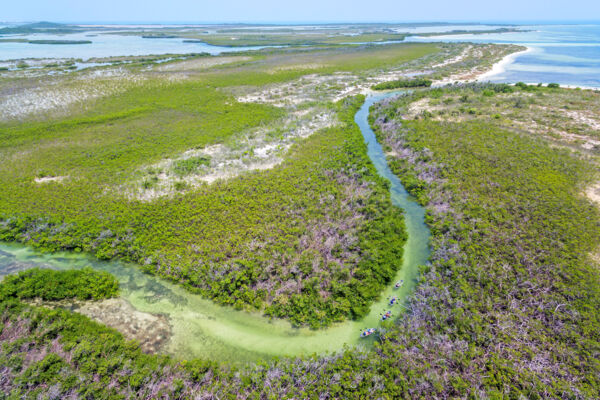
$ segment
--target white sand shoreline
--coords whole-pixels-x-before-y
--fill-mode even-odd
[[[518,56],[526,54],[534,51],[534,48],[528,46],[526,50],[521,51],[513,53],[506,56],[501,60],[493,65],[490,70],[480,75],[475,79],[478,81],[489,80],[490,77],[500,74],[506,71],[506,67],[514,62]]]
[[[511,64],[521,55],[535,51],[534,47],[527,46],[527,49],[519,52],[512,53],[506,56],[501,60],[494,64],[490,70],[479,75],[474,80],[477,82],[487,82],[490,78],[506,71],[507,66]],[[561,88],[589,90],[600,90],[600,87],[565,84],[559,83]],[[554,82],[523,82],[529,85],[536,85],[540,83],[546,85]],[[464,80],[459,80],[453,82],[455,83],[463,83],[472,82],[472,79],[466,79]],[[440,81],[434,86],[443,86],[443,84],[448,82]],[[513,85],[517,82],[508,83]]]

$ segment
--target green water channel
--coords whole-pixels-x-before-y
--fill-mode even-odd
[[[257,313],[249,313],[218,305],[165,280],[145,274],[133,265],[117,261],[104,262],[82,254],[70,253],[43,254],[23,245],[0,243],[0,276],[34,266],[61,269],[71,269],[89,266],[99,270],[107,271],[116,276],[121,285],[121,296],[139,311],[167,315],[171,326],[171,336],[163,351],[178,358],[205,358],[236,363],[251,362],[276,356],[291,356],[333,352],[342,349],[344,345],[370,347],[376,337],[359,338],[362,329],[379,326],[382,311],[392,310],[394,318],[402,318],[403,302],[413,291],[418,273],[418,266],[426,263],[429,255],[429,230],[424,223],[424,209],[413,200],[387,165],[383,151],[368,123],[369,106],[393,93],[370,96],[355,117],[368,146],[368,154],[380,174],[391,182],[391,196],[393,204],[403,209],[408,236],[403,259],[403,264],[394,281],[382,293],[379,301],[372,305],[370,313],[360,321],[347,321],[322,330],[299,329],[282,320],[271,320]],[[397,296],[399,302],[393,306],[388,305],[391,296]],[[394,288],[394,282],[404,279],[404,285],[398,289]]]

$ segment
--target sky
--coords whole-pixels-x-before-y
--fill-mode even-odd
[[[0,21],[18,22],[23,21],[84,22],[120,23],[151,22],[213,23],[224,22],[296,23],[319,22],[413,22],[417,21],[472,22],[543,22],[600,20],[600,0],[499,0],[495,1],[439,0],[360,0],[303,0],[299,1],[271,0],[120,0],[3,0],[0,9]]]

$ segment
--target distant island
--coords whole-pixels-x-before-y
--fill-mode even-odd
[[[79,32],[83,30],[82,28],[76,26],[49,22],[40,22],[36,23],[27,24],[13,27],[5,27],[0,29],[0,35],[9,34],[19,34],[42,33],[54,33],[58,34],[73,33]]]
[[[90,44],[93,42],[89,40],[28,40],[27,42],[31,44],[41,44],[62,45],[71,45],[86,44]]]
[[[62,40],[58,39],[54,40],[34,40],[18,38],[12,38],[8,39],[0,39],[0,43],[21,43],[40,44],[63,45],[91,44],[93,42],[89,40]]]
[[[459,35],[468,34],[477,35],[499,33],[503,33],[526,32],[530,32],[530,30],[523,30],[515,28],[497,28],[499,29],[481,30],[454,30],[446,32],[437,32],[417,34],[413,36],[431,37],[438,36]]]
[[[142,38],[149,39],[157,39],[171,38],[175,38],[179,37],[175,35],[161,34],[151,34],[147,35],[142,35]]]

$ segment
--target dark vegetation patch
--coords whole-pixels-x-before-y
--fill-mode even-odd
[[[157,33],[155,34],[143,35],[140,37],[147,39],[157,39],[172,38],[176,38],[179,36],[166,34]]]
[[[518,28],[496,28],[498,29],[478,30],[453,30],[446,32],[436,32],[415,34],[415,36],[427,37],[431,37],[453,35],[464,35],[469,34],[473,35],[494,34],[503,33],[530,32],[529,30],[525,30]]]
[[[0,285],[0,298],[36,299],[37,298],[48,301],[75,299],[80,300],[96,300],[114,297],[118,294],[119,286],[118,282],[111,274],[86,268],[79,270],[55,271],[57,270],[34,268],[5,277]]]
[[[60,34],[65,34],[78,32],[84,30],[74,25],[68,25],[56,23],[46,22],[38,22],[36,23],[26,24],[18,26],[0,28],[0,35],[7,34],[28,34],[37,33]]]
[[[143,354],[137,343],[125,340],[122,335],[115,330],[94,322],[84,316],[61,309],[52,310],[44,308],[27,306],[15,300],[6,300],[0,303],[0,337],[2,344],[0,351],[0,366],[2,373],[0,384],[0,398],[134,398],[177,398],[184,392],[194,391],[205,380],[234,378],[230,375],[222,373],[209,362],[194,361],[187,363],[185,367],[176,364],[164,356],[156,356]],[[189,386],[185,387],[181,378],[186,378]]]
[[[199,157],[191,157],[186,159],[178,160],[174,162],[173,169],[175,173],[180,176],[185,176],[197,171],[201,167],[210,165],[210,157],[197,156]]]
[[[28,40],[27,42],[31,44],[40,44],[61,45],[69,45],[86,44],[90,44],[93,42],[89,40]]]
[[[371,88],[374,90],[387,90],[403,88],[410,88],[429,87],[432,85],[432,81],[428,79],[420,78],[414,79],[404,79],[385,82],[375,85]]]

